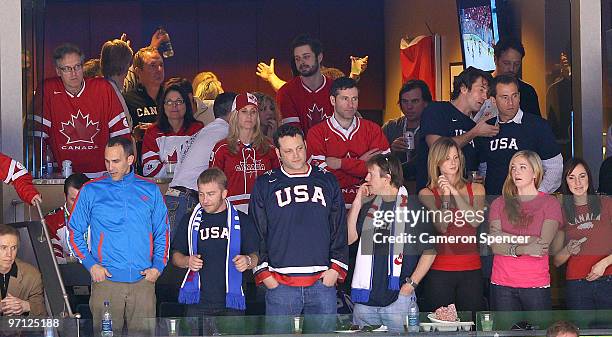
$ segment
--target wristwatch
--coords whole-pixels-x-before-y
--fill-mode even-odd
[[[410,285],[415,289],[418,287],[418,283],[414,282],[410,277],[406,277],[405,282],[406,280],[406,283]]]

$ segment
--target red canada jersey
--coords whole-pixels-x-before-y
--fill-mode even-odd
[[[0,177],[3,179],[4,183],[13,185],[21,200],[30,204],[32,203],[32,199],[35,195],[40,194],[35,188],[32,183],[32,176],[21,163],[2,153],[0,153]]]
[[[373,149],[378,149],[384,153],[389,152],[389,144],[380,127],[373,122],[359,117],[355,117],[351,126],[348,130],[344,130],[333,117],[311,128],[307,138],[307,144],[309,163],[331,172],[335,175],[339,182],[346,203],[351,204],[360,185],[364,180],[367,173],[365,162],[359,158],[365,153]],[[336,170],[328,167],[326,161],[327,157],[341,158],[341,168]]]
[[[323,83],[318,89],[314,90],[309,89],[302,81],[300,76],[297,76],[280,88],[276,97],[278,106],[282,117],[281,124],[287,124],[289,123],[301,128],[306,136],[309,129],[321,121],[326,119],[332,116],[334,110],[330,100],[330,93],[333,80],[323,75]]]
[[[160,130],[157,124],[153,125],[146,130],[143,141],[142,150],[143,175],[151,177],[162,177],[166,174],[165,169],[168,162],[178,163],[178,153],[180,153],[183,146],[193,135],[203,128],[203,124],[199,121],[195,121],[187,129],[181,128],[178,133],[172,131],[168,132],[164,132]]]
[[[68,242],[68,231],[65,222],[67,216],[64,205],[45,216],[45,220],[49,233],[54,253],[59,264],[66,263],[66,258],[68,258],[70,254],[70,250]]]
[[[226,174],[228,183],[228,199],[239,211],[248,212],[248,205],[250,198],[250,194],[255,183],[256,178],[269,170],[280,167],[280,163],[273,145],[269,143],[267,152],[263,153],[259,150],[255,149],[249,145],[245,145],[239,141],[237,143],[237,149],[236,153],[231,153],[226,138],[216,144],[211,155],[209,167],[218,167]]]
[[[130,138],[130,130],[124,113],[124,109],[111,85],[103,78],[95,78],[85,79],[83,87],[79,93],[73,95],[66,91],[60,77],[45,80],[42,95],[42,113],[34,117],[38,124],[37,128],[47,144],[49,144],[55,161],[60,168],[63,160],[71,160],[73,171],[84,173],[91,177],[99,176],[106,171],[104,160],[104,148],[111,137],[122,135]]]

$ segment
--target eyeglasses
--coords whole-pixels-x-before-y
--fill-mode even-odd
[[[174,101],[168,100],[164,102],[164,105],[168,106],[172,106],[177,107],[184,105],[185,103],[184,101],[179,99],[179,100]]]
[[[64,73],[78,72],[78,71],[82,70],[83,65],[79,63],[71,67],[72,66],[66,66],[58,67],[58,69],[59,69]]]

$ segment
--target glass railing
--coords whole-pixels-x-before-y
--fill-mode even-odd
[[[138,330],[128,332],[128,336],[275,336],[295,334],[305,334],[320,336],[336,336],[346,333],[356,336],[507,336],[546,336],[545,330],[556,321],[565,320],[574,323],[580,330],[580,336],[612,336],[612,310],[606,311],[543,311],[521,312],[478,312],[474,316],[469,312],[459,312],[457,322],[436,322],[430,313],[420,313],[419,332],[409,331],[407,313],[366,316],[359,316],[362,321],[372,322],[372,324],[360,327],[353,325],[353,315],[261,316],[238,316],[168,317],[137,320]],[[99,321],[95,327],[91,319],[72,319],[17,317],[0,317],[0,336],[85,337],[102,337]],[[114,320],[114,336],[120,336],[119,323]],[[471,318],[476,317],[475,323]]]

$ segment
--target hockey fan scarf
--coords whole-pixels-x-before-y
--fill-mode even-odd
[[[352,300],[357,303],[367,303],[369,300],[370,292],[372,288],[372,278],[374,266],[373,262],[374,258],[374,249],[373,234],[376,228],[374,224],[374,215],[375,211],[379,210],[382,202],[382,196],[377,196],[370,207],[364,221],[361,233],[356,259],[355,270],[353,275],[351,295]],[[403,243],[397,243],[393,244],[390,241],[387,265],[388,289],[398,291],[400,288],[400,276],[402,263],[393,263],[402,260]],[[399,190],[396,199],[394,210],[400,210],[407,207],[407,202],[408,194],[406,188],[402,186]],[[391,225],[390,232],[391,236],[398,237],[405,232],[405,224],[402,217],[398,217]]]
[[[225,264],[226,268],[225,276],[226,296],[226,307],[238,310],[245,310],[246,308],[244,295],[242,289],[242,273],[237,270],[232,261],[233,257],[240,254],[241,241],[240,226],[238,213],[234,207],[225,199],[228,212],[227,226],[229,226],[229,234],[227,247]],[[185,276],[179,292],[179,303],[188,304],[198,304],[200,300],[200,280],[199,271],[195,271],[189,270]],[[189,237],[188,243],[190,255],[198,255],[197,246],[202,215],[203,210],[199,202],[190,217],[187,236]]]

